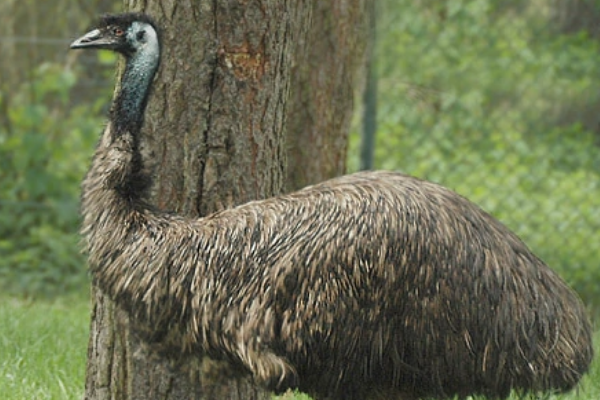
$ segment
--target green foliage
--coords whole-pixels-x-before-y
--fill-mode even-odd
[[[78,287],[86,284],[85,264],[78,247],[78,201],[79,185],[89,161],[89,156],[102,125],[99,115],[101,103],[91,106],[70,104],[71,91],[76,81],[75,72],[57,64],[43,64],[35,72],[31,81],[24,85],[10,97],[10,102],[6,105],[8,123],[0,127],[0,287],[5,290],[33,295],[49,295]],[[8,101],[4,93],[1,100]]]
[[[378,67],[380,79],[377,147],[375,159],[376,168],[395,169],[443,184],[470,199],[502,221],[515,232],[543,259],[573,285],[588,302],[600,305],[600,269],[597,264],[600,254],[600,206],[600,152],[595,113],[589,113],[600,106],[598,68],[600,61],[599,44],[583,33],[559,35],[552,28],[548,4],[539,1],[502,3],[489,0],[461,0],[421,2],[404,0],[383,2],[379,20]],[[359,165],[357,159],[350,159],[350,167]],[[351,143],[356,147],[359,141],[353,136]]]

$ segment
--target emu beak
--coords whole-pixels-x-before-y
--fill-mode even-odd
[[[98,29],[94,29],[71,43],[70,48],[73,49],[112,49],[116,44],[111,38],[104,35],[102,31]]]

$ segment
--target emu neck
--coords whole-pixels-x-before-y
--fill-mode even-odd
[[[112,119],[115,126],[115,133],[120,133],[129,132],[135,136],[139,131],[143,122],[143,117],[149,91],[158,63],[158,55],[153,55],[141,52],[132,56],[127,59],[126,67],[121,80],[121,88],[115,100],[112,112]]]
[[[142,159],[139,149],[139,134],[143,121],[149,91],[158,63],[158,47],[145,52],[141,51],[127,58],[126,66],[122,76],[120,89],[114,100],[111,110],[111,122],[105,131],[101,144],[98,148],[90,171],[84,183],[83,209],[84,213],[103,203],[103,208],[118,210],[124,207],[130,207],[137,203],[143,196],[150,183],[149,179],[143,171]],[[95,196],[94,188],[102,188],[109,197]]]

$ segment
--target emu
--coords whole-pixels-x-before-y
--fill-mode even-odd
[[[250,375],[256,382],[277,393],[294,387],[319,399],[447,398],[477,395],[506,399],[512,389],[524,394],[572,390],[588,369],[593,355],[590,323],[579,297],[514,234],[471,202],[444,187],[395,172],[362,172],[326,181],[293,193],[246,204],[195,220],[155,209],[143,199],[151,178],[144,173],[139,147],[139,137],[150,88],[160,60],[160,42],[157,26],[147,14],[129,13],[102,17],[96,28],[70,44],[72,49],[108,49],[121,54],[126,61],[120,88],[113,101],[109,121],[96,148],[92,164],[82,184],[82,230],[93,281],[128,313],[140,337],[159,353],[179,357],[209,356],[228,361],[236,371]]]

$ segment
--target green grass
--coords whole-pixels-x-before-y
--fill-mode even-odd
[[[58,400],[79,399],[83,397],[89,318],[89,300],[82,296],[48,302],[28,302],[6,298],[0,300],[0,397],[5,400],[37,400],[54,399]]]
[[[51,301],[40,301],[30,302],[8,298],[0,299],[0,392],[2,400],[34,400],[55,399],[60,400],[79,399],[83,397],[89,314],[89,301],[84,295],[78,295]],[[551,396],[548,400],[600,400],[600,362],[596,359],[591,371],[584,379],[578,392],[558,396]],[[279,398],[281,400],[311,400],[307,395],[289,393]],[[595,335],[596,353],[600,351],[600,330]]]

